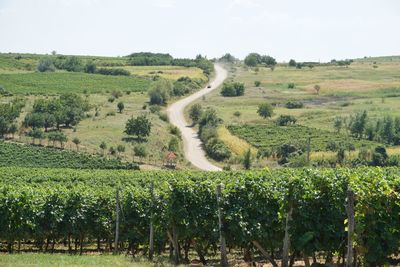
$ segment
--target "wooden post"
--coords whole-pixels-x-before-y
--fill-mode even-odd
[[[153,259],[154,251],[154,237],[153,220],[153,216],[154,198],[154,183],[152,182],[150,187],[151,199],[151,205],[150,224],[149,243],[149,259],[151,260]]]
[[[347,194],[347,205],[348,225],[348,235],[347,254],[346,267],[353,267],[354,260],[353,251],[353,239],[355,226],[354,209],[354,192],[350,189],[348,189]]]
[[[285,232],[283,244],[282,261],[281,267],[288,267],[289,254],[290,242],[290,233],[289,233],[291,217],[292,217],[292,213],[293,209],[292,204],[290,204],[290,207],[286,217],[285,228]]]
[[[221,204],[222,200],[221,193],[221,185],[217,185],[216,191],[217,199],[218,214],[219,224],[220,242],[220,246],[221,258],[220,265],[223,267],[228,267],[227,253],[226,250],[226,243],[223,228],[223,220]]]
[[[114,253],[114,254],[118,254],[119,230],[120,210],[119,195],[119,188],[117,188],[116,193],[116,223],[115,236]]]

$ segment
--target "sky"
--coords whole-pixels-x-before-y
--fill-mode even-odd
[[[254,52],[274,56],[279,62],[287,61],[292,58],[298,61],[327,61],[334,59],[357,58],[367,56],[400,55],[400,0],[394,0],[157,0],[0,0],[0,52],[9,52],[50,53],[54,50],[61,54],[112,56],[123,56],[135,52],[156,52],[169,53],[175,57],[194,57],[198,54],[206,55],[210,58],[219,57],[228,52],[239,58],[243,58],[249,53]]]

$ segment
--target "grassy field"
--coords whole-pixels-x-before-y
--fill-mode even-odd
[[[115,68],[122,68],[128,71],[132,74],[142,76],[151,76],[149,77],[158,76],[172,80],[176,80],[182,77],[186,76],[192,79],[208,80],[207,78],[203,73],[201,69],[194,67],[169,66],[123,66]]]
[[[9,267],[50,267],[57,266],[62,267],[66,266],[71,267],[85,266],[92,267],[106,267],[110,266],[121,267],[142,267],[153,266],[157,264],[161,266],[173,266],[163,259],[154,262],[150,262],[144,259],[139,258],[135,259],[134,258],[121,255],[116,256],[108,255],[83,255],[79,256],[58,254],[13,254],[15,255],[6,254],[4,255],[0,255],[0,266]]]

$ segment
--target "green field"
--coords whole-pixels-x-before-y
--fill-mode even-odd
[[[65,93],[95,93],[110,92],[115,90],[137,92],[142,92],[147,91],[152,81],[144,78],[127,76],[108,76],[96,74],[62,72],[48,73],[34,73],[0,74],[0,84],[9,92],[17,94],[36,94],[51,95]]]
[[[127,169],[134,168],[136,165],[127,164],[115,159],[106,159],[99,156],[83,153],[79,153],[71,151],[63,150],[56,148],[27,145],[22,144],[8,143],[0,141],[0,166],[5,167],[9,166],[30,167],[62,168],[85,169]]]

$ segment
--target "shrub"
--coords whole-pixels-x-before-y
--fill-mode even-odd
[[[237,111],[236,111],[232,114],[236,117],[240,117],[241,116],[241,112]]]
[[[258,87],[261,85],[261,82],[259,81],[255,81],[254,84],[257,88]]]
[[[116,115],[115,111],[109,111],[111,112],[107,112],[106,116],[108,117],[109,116],[115,116]]]
[[[98,74],[104,75],[121,76],[130,76],[130,72],[124,69],[118,68],[100,68],[96,70],[97,75]]]
[[[298,121],[297,120],[294,116],[288,115],[280,115],[276,121],[276,124],[280,126],[285,126],[290,124],[294,124]]]
[[[143,145],[138,145],[134,147],[134,155],[140,157],[146,157],[147,155],[147,150],[145,146]]]
[[[112,96],[108,98],[108,102],[113,103],[115,101],[115,97]]]
[[[176,136],[172,136],[168,144],[168,150],[173,152],[177,152],[179,148],[179,140]]]
[[[294,89],[295,88],[295,84],[293,83],[288,83],[288,89]]]
[[[166,104],[169,98],[172,91],[172,85],[170,81],[162,79],[160,79],[154,83],[151,89],[149,90],[150,104],[162,105]]]
[[[207,142],[205,146],[206,148],[206,150],[209,156],[216,160],[221,161],[227,159],[231,156],[231,152],[225,145],[222,141],[217,139],[218,138],[210,138]]]
[[[233,82],[235,83],[225,83],[224,82],[223,87],[221,90],[221,95],[227,97],[241,96],[244,95],[245,88],[243,83]]]
[[[298,101],[288,101],[285,105],[286,108],[291,109],[296,109],[303,108],[304,106],[304,104],[302,102]]]
[[[53,72],[55,71],[55,67],[52,60],[45,58],[46,59],[41,59],[38,64],[37,69],[40,72]]]
[[[160,119],[165,122],[169,122],[169,118],[168,118],[167,114],[163,113],[160,113],[159,116]]]
[[[161,107],[158,105],[152,105],[152,107],[151,105],[149,109],[150,111],[150,112],[154,114],[155,113],[159,113],[161,111]]]
[[[189,112],[189,116],[193,123],[194,124],[196,124],[198,122],[202,115],[203,111],[202,106],[199,104],[195,104],[190,108]]]
[[[85,65],[84,70],[84,72],[87,73],[96,73],[96,69],[97,69],[95,64],[93,62],[89,62]]]
[[[295,60],[294,59],[290,59],[289,64],[288,63],[289,67],[296,67],[296,65],[297,65]]]
[[[263,103],[258,106],[257,114],[258,112],[259,116],[263,117],[264,119],[268,117],[272,117],[273,113],[273,108],[271,104],[267,103]]]

